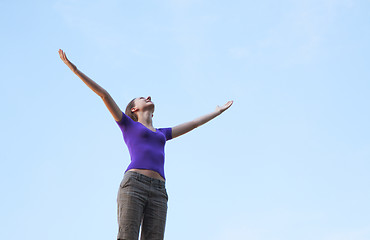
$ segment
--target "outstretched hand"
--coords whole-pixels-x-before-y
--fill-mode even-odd
[[[77,70],[76,69],[76,66],[68,60],[67,56],[66,56],[65,52],[62,51],[64,50],[59,49],[59,52],[58,50],[61,60],[73,71]]]
[[[227,103],[220,107],[221,106],[217,106],[216,108],[216,112],[217,110],[220,114],[229,108],[233,103],[232,99],[231,101],[228,101]]]

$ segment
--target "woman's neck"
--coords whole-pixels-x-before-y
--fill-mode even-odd
[[[142,112],[137,114],[138,116],[138,122],[142,123],[145,126],[149,128],[154,129],[153,125],[152,124],[152,114],[153,116],[152,112],[146,111],[144,112]]]

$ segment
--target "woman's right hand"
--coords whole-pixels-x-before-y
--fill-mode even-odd
[[[220,114],[229,108],[233,103],[232,99],[231,101],[229,101],[225,104],[222,106],[218,106],[216,107],[216,111],[220,113]]]
[[[64,50],[59,49],[59,52],[58,50],[61,60],[73,71],[75,71],[77,69],[75,65],[69,61],[67,57],[66,56],[65,52],[62,51]]]

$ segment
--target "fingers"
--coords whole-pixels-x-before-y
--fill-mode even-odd
[[[223,111],[227,110],[233,103],[232,99],[231,101],[228,101],[222,108]]]
[[[228,107],[232,105],[233,101],[229,101],[223,106],[228,106]]]
[[[59,51],[58,51],[61,59],[64,60],[64,53],[60,48]]]
[[[61,59],[65,62],[69,61],[68,60],[68,57],[67,59],[65,52],[63,50],[59,49],[59,52],[58,50]]]

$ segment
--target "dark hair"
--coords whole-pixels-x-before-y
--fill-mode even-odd
[[[131,110],[134,106],[135,108],[135,99],[137,98],[135,98],[131,100],[128,104],[125,111],[125,114],[131,118],[133,120],[137,122],[138,120],[138,119],[137,115],[133,112]]]

